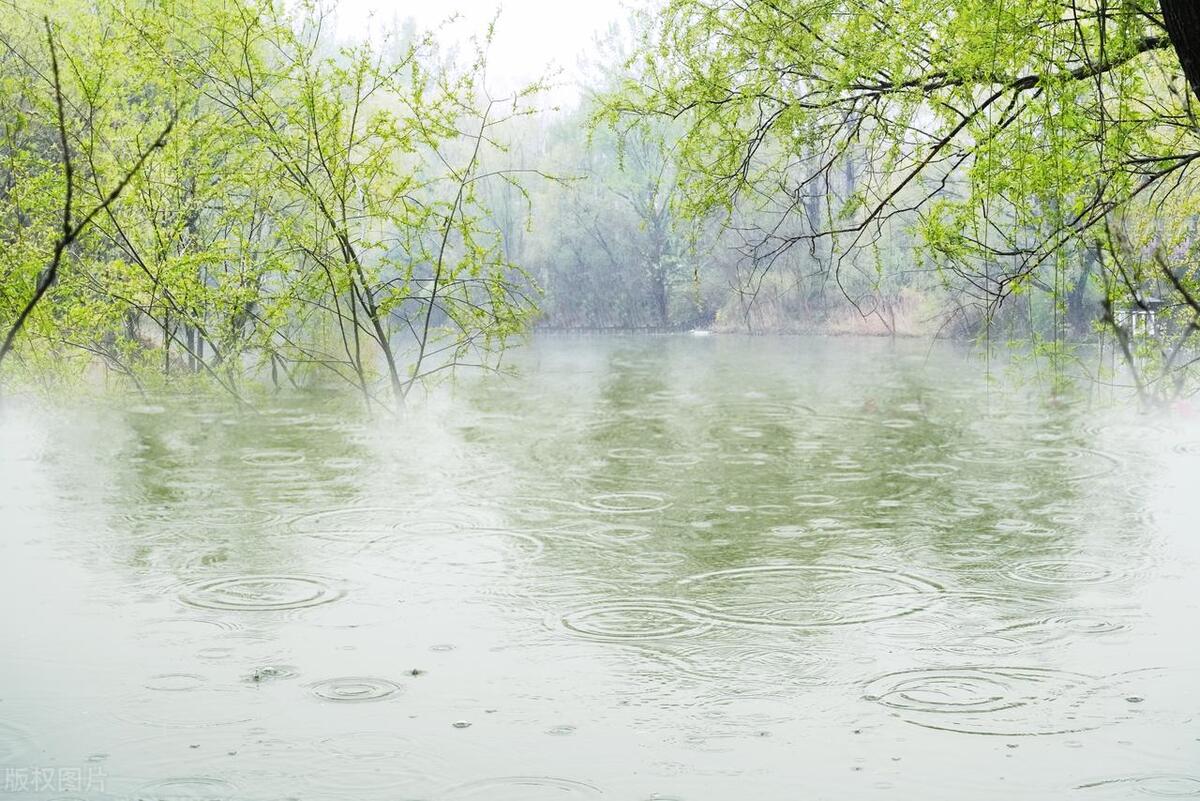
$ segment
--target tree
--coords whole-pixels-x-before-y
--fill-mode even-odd
[[[0,367],[11,352],[17,337],[58,279],[60,270],[69,251],[100,214],[108,212],[154,152],[163,147],[175,123],[174,114],[154,140],[132,159],[132,163],[107,191],[100,190],[99,178],[93,170],[84,180],[90,179],[96,186],[97,194],[83,213],[77,207],[77,176],[68,135],[68,119],[55,35],[50,20],[47,16],[44,20],[49,68],[48,82],[52,92],[53,126],[57,133],[58,158],[62,167],[61,226],[51,245],[47,265],[38,273],[28,300],[20,304],[0,345]],[[21,239],[30,239],[28,229],[46,228],[47,219],[37,220],[49,210],[45,204],[33,212],[21,203],[22,183],[28,181],[44,191],[43,174],[39,168],[29,172],[21,168],[27,163],[36,163],[36,157],[26,149],[33,143],[22,137],[25,129],[25,110],[18,108],[14,117],[18,124],[10,124],[5,127],[8,162],[5,177],[5,211],[12,215],[11,244],[19,245]],[[5,271],[7,280],[23,266],[13,259]],[[96,107],[95,98],[88,98],[88,111],[94,113]],[[19,285],[20,278],[16,281],[5,280],[5,286]]]
[[[1188,218],[1200,142],[1196,120],[1194,3],[1141,0],[1029,0],[1000,4],[985,0],[839,0],[750,0],[739,4],[704,0],[671,0],[658,17],[649,20],[626,85],[609,97],[600,115],[621,129],[646,116],[678,117],[687,127],[677,146],[688,213],[780,204],[780,220],[756,231],[755,250],[770,253],[817,241],[830,243],[835,277],[862,247],[874,245],[898,222],[920,235],[919,259],[943,272],[992,318],[1007,298],[1045,285],[1051,292],[1053,346],[1067,327],[1063,306],[1088,251],[1098,242],[1112,253],[1108,229],[1119,219],[1143,218],[1164,203],[1179,207],[1175,218]],[[835,212],[820,226],[798,224],[806,215],[804,198],[851,163],[865,166]],[[1195,283],[1194,267],[1162,260],[1183,285]],[[1116,305],[1137,302],[1127,294],[1110,300]]]
[[[373,403],[379,373],[396,403],[421,382],[464,365],[491,367],[505,339],[522,329],[533,310],[530,284],[520,267],[507,260],[483,190],[492,182],[519,183],[516,172],[488,165],[506,148],[507,126],[535,111],[541,82],[499,99],[486,90],[488,30],[463,64],[445,54],[434,37],[403,28],[378,45],[336,46],[322,12],[313,6],[242,0],[155,3],[110,0],[74,7],[69,1],[54,4],[61,36],[71,44],[70,85],[87,111],[65,135],[83,165],[71,186],[100,196],[122,163],[138,163],[147,122],[174,119],[175,136],[154,163],[120,181],[124,203],[100,205],[90,217],[89,237],[72,239],[75,268],[41,315],[44,322],[23,349],[31,358],[55,352],[54,367],[78,370],[98,360],[141,385],[156,379],[206,376],[240,398],[243,379],[265,377],[297,384],[332,377],[351,384]],[[39,82],[25,10],[3,7],[0,16],[9,58],[0,63],[0,77],[15,105],[28,104]],[[9,159],[14,217],[29,218],[27,198],[45,204],[50,140],[11,128],[24,149]],[[0,295],[0,323],[18,318],[14,299]],[[8,251],[28,265],[26,249]]]
[[[675,192],[673,164],[660,147],[661,132],[642,130],[619,141],[606,130],[596,130],[591,137],[579,136],[589,117],[586,110],[578,110],[555,121],[546,132],[557,173],[576,177],[574,181],[546,186],[547,192],[534,197],[535,214],[531,224],[530,264],[537,268],[546,293],[547,324],[557,327],[626,328],[668,329],[695,323],[699,312],[690,290],[694,276],[687,268],[695,251],[689,239],[692,227],[674,217],[671,200]]]

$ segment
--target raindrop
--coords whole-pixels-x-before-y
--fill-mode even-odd
[[[261,683],[273,681],[290,679],[296,677],[298,673],[297,669],[286,665],[265,665],[255,668],[248,674],[244,677],[244,681],[251,683]]]

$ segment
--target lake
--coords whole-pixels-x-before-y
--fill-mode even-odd
[[[991,365],[953,345],[852,339],[655,336],[541,336],[510,355],[516,376],[474,375],[433,391],[396,418],[366,415],[351,397],[287,395],[248,413],[208,397],[45,406],[13,398],[0,421],[0,798],[167,799],[382,799],[416,801],[923,799],[1200,797],[1200,540],[1197,536],[1200,425],[1182,415],[1141,415],[1109,387],[1083,387],[1076,398],[1056,403],[1028,367]]]

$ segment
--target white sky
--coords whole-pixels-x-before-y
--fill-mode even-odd
[[[573,85],[577,78],[579,57],[593,54],[595,34],[604,32],[612,22],[627,20],[630,13],[620,0],[442,0],[438,2],[414,2],[410,0],[330,0],[335,10],[339,35],[348,38],[369,37],[372,28],[388,27],[392,19],[414,18],[419,28],[430,29],[457,12],[461,17],[451,30],[463,42],[473,33],[482,33],[498,9],[500,14],[489,62],[490,77],[495,90],[503,91],[520,82],[545,75],[548,69],[561,68],[560,82],[566,85],[554,95],[562,102],[570,102],[578,95]]]

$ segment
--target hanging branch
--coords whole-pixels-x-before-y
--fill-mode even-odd
[[[91,223],[97,214],[107,210],[119,197],[153,152],[163,147],[177,120],[177,112],[173,113],[166,126],[152,144],[140,154],[132,166],[102,200],[78,220],[73,218],[73,171],[66,129],[66,119],[60,73],[53,31],[50,21],[47,16],[44,20],[50,53],[60,146],[62,155],[65,188],[62,227],[56,242],[50,263],[38,278],[34,293],[10,327],[0,347],[0,367],[11,350],[15,340],[33,311],[56,281],[65,252]]]

